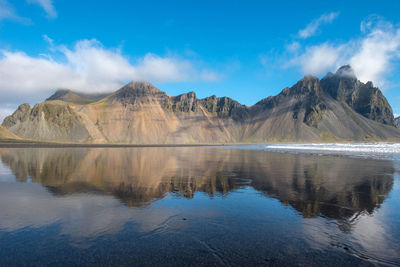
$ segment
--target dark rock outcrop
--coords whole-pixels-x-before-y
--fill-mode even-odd
[[[346,65],[339,68],[335,74],[329,73],[321,80],[321,84],[325,91],[336,100],[345,102],[357,112],[367,118],[385,124],[394,126],[393,112],[387,100],[379,89],[373,86],[372,82],[363,83],[358,80],[350,66]]]
[[[396,127],[400,128],[400,116],[398,118],[397,116],[394,120],[395,124]]]

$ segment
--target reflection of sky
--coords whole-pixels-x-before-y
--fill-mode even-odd
[[[73,237],[92,237],[114,233],[120,230],[127,221],[134,220],[141,223],[144,232],[149,230],[176,213],[173,209],[153,209],[155,208],[144,209],[124,208],[118,200],[110,196],[81,194],[77,194],[64,197],[55,197],[39,184],[13,183],[2,183],[0,187],[0,229],[4,231],[15,231],[26,227],[39,228],[58,222],[62,222],[62,233],[67,234]]]
[[[325,249],[334,246],[343,249],[348,248],[349,251],[359,256],[366,256],[379,261],[388,260],[396,264],[400,264],[400,211],[399,207],[400,199],[400,180],[398,175],[394,180],[394,184],[393,188],[379,209],[375,209],[374,214],[369,214],[365,212],[358,216],[353,216],[354,220],[351,223],[351,232],[347,233],[340,231],[338,227],[339,221],[326,220],[322,218],[312,219],[305,219],[303,223],[304,234],[310,245],[317,249]]]
[[[284,205],[276,199],[267,197],[250,187],[243,188],[224,196],[211,197],[198,191],[193,199],[180,198],[172,194],[145,207],[127,207],[114,197],[107,195],[76,194],[61,196],[55,196],[39,184],[25,183],[0,183],[0,230],[8,232],[42,228],[55,224],[60,224],[60,234],[69,236],[72,244],[79,244],[84,247],[90,246],[91,240],[97,237],[116,234],[121,231],[128,222],[132,222],[136,231],[144,235],[161,235],[167,233],[183,234],[189,226],[195,227],[188,230],[194,241],[200,245],[205,241],[212,243],[214,247],[224,246],[223,240],[230,236],[235,236],[235,240],[241,240],[236,244],[228,244],[234,246],[251,246],[250,243],[265,240],[267,246],[285,246],[287,251],[301,253],[303,240],[313,249],[326,250],[350,248],[353,252],[395,260],[399,250],[398,240],[400,211],[392,212],[399,201],[399,184],[398,179],[391,195],[372,216],[365,215],[359,216],[352,225],[352,231],[346,234],[340,231],[335,221],[322,218],[305,219],[291,207]]]
[[[180,198],[172,194],[145,207],[126,207],[117,199],[108,195],[86,194],[76,194],[61,196],[55,196],[39,184],[31,183],[1,183],[0,190],[0,230],[9,232],[21,230],[27,227],[34,228],[45,227],[53,223],[61,223],[61,232],[75,238],[97,237],[102,235],[115,233],[123,229],[124,224],[129,221],[134,222],[139,232],[148,232],[158,228],[172,218],[187,216],[191,218],[224,218],[224,216],[249,218],[261,220],[268,218],[272,220],[283,220],[285,216],[296,216],[297,220],[300,218],[293,209],[284,208],[278,200],[267,198],[250,187],[239,190],[226,196],[221,195],[213,197],[198,191],[193,199]]]

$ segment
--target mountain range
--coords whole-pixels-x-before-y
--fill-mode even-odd
[[[5,118],[0,131],[11,138],[80,143],[166,144],[288,142],[311,141],[368,141],[400,139],[400,129],[396,128],[392,109],[381,91],[370,82],[364,83],[358,80],[351,67],[347,65],[341,67],[334,73],[329,73],[322,79],[312,76],[306,76],[291,87],[284,88],[278,95],[268,97],[249,107],[227,97],[212,96],[200,99],[192,92],[175,96],[171,96],[146,82],[132,82],[110,94],[86,94],[69,90],[59,90],[43,102],[32,107],[28,104],[22,104],[12,115]]]

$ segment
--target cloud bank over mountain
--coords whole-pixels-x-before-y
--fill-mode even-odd
[[[162,83],[186,81],[214,81],[219,79],[220,75],[211,70],[197,67],[191,60],[172,55],[162,56],[148,52],[143,57],[131,60],[122,53],[121,49],[110,49],[103,46],[99,41],[94,39],[77,41],[73,47],[69,48],[65,45],[55,45],[49,37],[44,36],[51,48],[44,54],[37,56],[32,56],[20,51],[0,50],[0,69],[0,94],[3,99],[12,100],[17,99],[22,95],[35,98],[47,96],[50,91],[59,88],[68,88],[88,93],[93,92],[109,92],[114,90],[130,80],[149,81],[156,83]]]
[[[394,62],[400,58],[400,27],[384,20],[376,16],[371,16],[362,22],[360,27],[361,32],[359,37],[343,42],[326,41],[320,44],[302,45],[296,40],[286,48],[290,56],[285,66],[288,67],[298,67],[303,74],[321,75],[327,71],[331,71],[344,64],[350,64],[354,70],[358,78],[363,82],[372,81],[380,87],[385,88],[387,84],[386,75],[389,74]]]

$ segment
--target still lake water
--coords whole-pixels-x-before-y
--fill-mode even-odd
[[[263,147],[189,147],[165,148],[0,148],[0,265],[175,265],[218,265],[222,266],[251,265],[323,265],[332,266],[355,265],[400,265],[400,162],[397,157],[377,158],[266,151]]]

